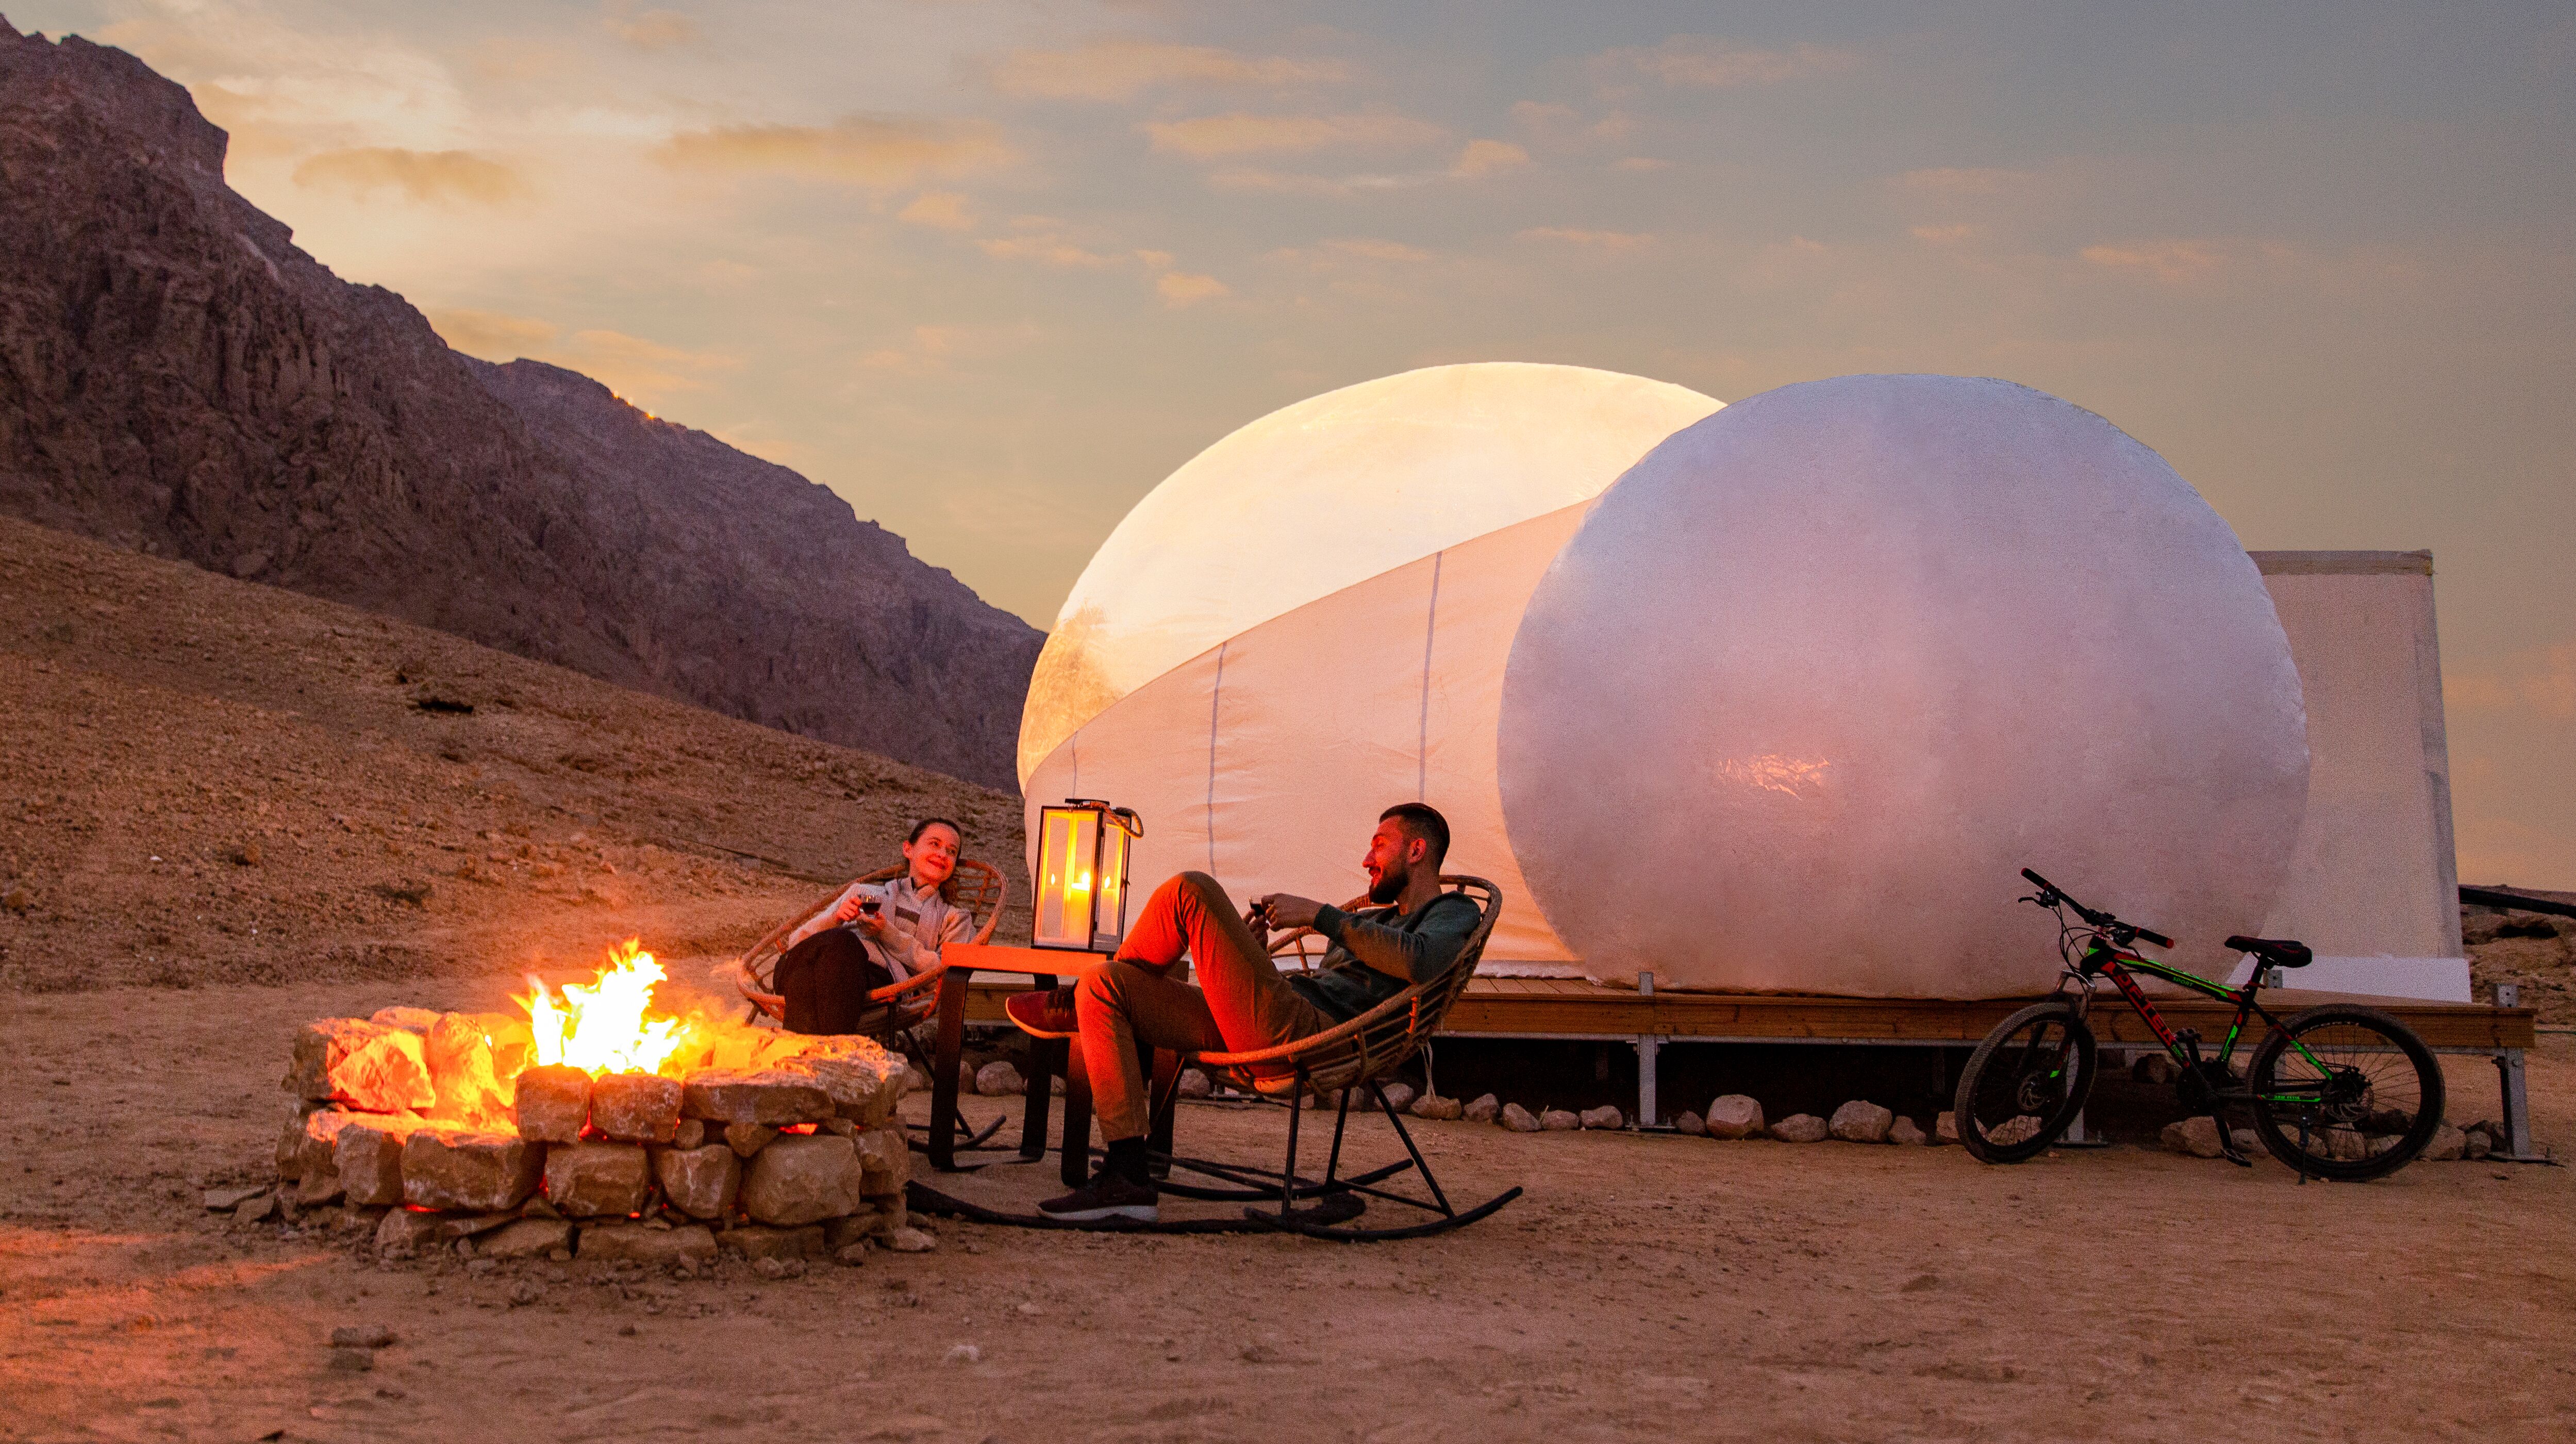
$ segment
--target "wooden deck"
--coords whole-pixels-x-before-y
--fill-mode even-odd
[[[1971,1046],[2028,999],[1958,1001],[1665,991],[1649,994],[1579,980],[1477,978],[1453,1006],[1443,1032],[1463,1036],[1940,1045]],[[2486,1051],[2535,1047],[2535,1009],[2446,1004],[2277,989],[2262,997],[2277,1017],[2331,1001],[2356,1001],[2396,1015],[2438,1050]],[[2106,986],[2089,1016],[2102,1044],[2154,1046],[2155,1040],[2125,1001]],[[2223,1035],[2233,1010],[2196,997],[2153,1000],[2173,1028],[2196,1028],[2213,1045]],[[1029,986],[1021,977],[978,978],[969,991],[967,1018],[975,1023],[1002,1023],[1001,998]]]

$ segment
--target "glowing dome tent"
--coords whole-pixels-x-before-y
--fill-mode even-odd
[[[1528,897],[1502,830],[1492,753],[1503,666],[1523,601],[1592,498],[1668,434],[1719,409],[1717,401],[1669,384],[1576,367],[1495,363],[1431,368],[1358,385],[1285,408],[1226,437],[1176,472],[1124,519],[1079,581],[1038,664],[1022,729],[1023,792],[1031,808],[1068,796],[1106,796],[1146,818],[1132,874],[1142,888],[1179,869],[1205,869],[1239,892],[1289,890],[1338,901],[1358,890],[1358,858],[1378,811],[1393,802],[1427,797],[1453,822],[1453,865],[1494,879],[1512,900],[1485,955],[1496,970],[1522,959],[1563,965],[1570,956]]]

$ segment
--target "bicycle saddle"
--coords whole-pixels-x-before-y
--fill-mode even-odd
[[[2233,950],[2253,955],[2267,965],[2288,968],[2302,967],[2313,961],[2313,952],[2302,942],[2294,940],[2271,940],[2242,936],[2229,936],[2224,945]]]

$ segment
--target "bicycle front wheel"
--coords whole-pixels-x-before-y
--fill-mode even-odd
[[[2267,1149],[2279,1160],[2310,1175],[2335,1181],[2362,1181],[2385,1176],[2416,1158],[2444,1121],[2444,1079],[2433,1053],[2409,1027],[2381,1011],[2361,1006],[2330,1005],[2295,1014],[2264,1040],[2251,1060],[2248,1077],[2256,1129]]]
[[[2018,1163],[2041,1153],[2058,1139],[2083,1107],[2095,1078],[2097,1042],[2071,1002],[2053,999],[2026,1007],[2005,1020],[1978,1045],[1963,1072],[1954,1102],[1954,1118],[1960,1142],[1976,1159],[1993,1164]]]

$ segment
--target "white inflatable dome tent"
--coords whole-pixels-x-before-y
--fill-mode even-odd
[[[2011,903],[2019,863],[2187,939],[2177,961],[2225,972],[2215,939],[2262,919],[2335,915],[2314,829],[2300,828],[2310,774],[2299,674],[2264,581],[2221,520],[2154,454],[2089,413],[2004,382],[1868,376],[1787,388],[1730,409],[1676,386],[1579,368],[1479,364],[1405,373],[1289,406],[1210,447],[1138,505],[1083,574],[1040,661],[1021,735],[1023,788],[1031,809],[1067,796],[1105,796],[1145,816],[1136,886],[1195,867],[1243,895],[1277,888],[1337,900],[1358,890],[1358,852],[1380,808],[1419,796],[1453,821],[1452,869],[1494,877],[1510,899],[1485,970],[1625,982],[1649,967],[1666,986],[1927,997],[1987,996],[2045,988],[2055,972],[2045,937]],[[2398,992],[2451,996],[2448,972],[2417,968]]]

